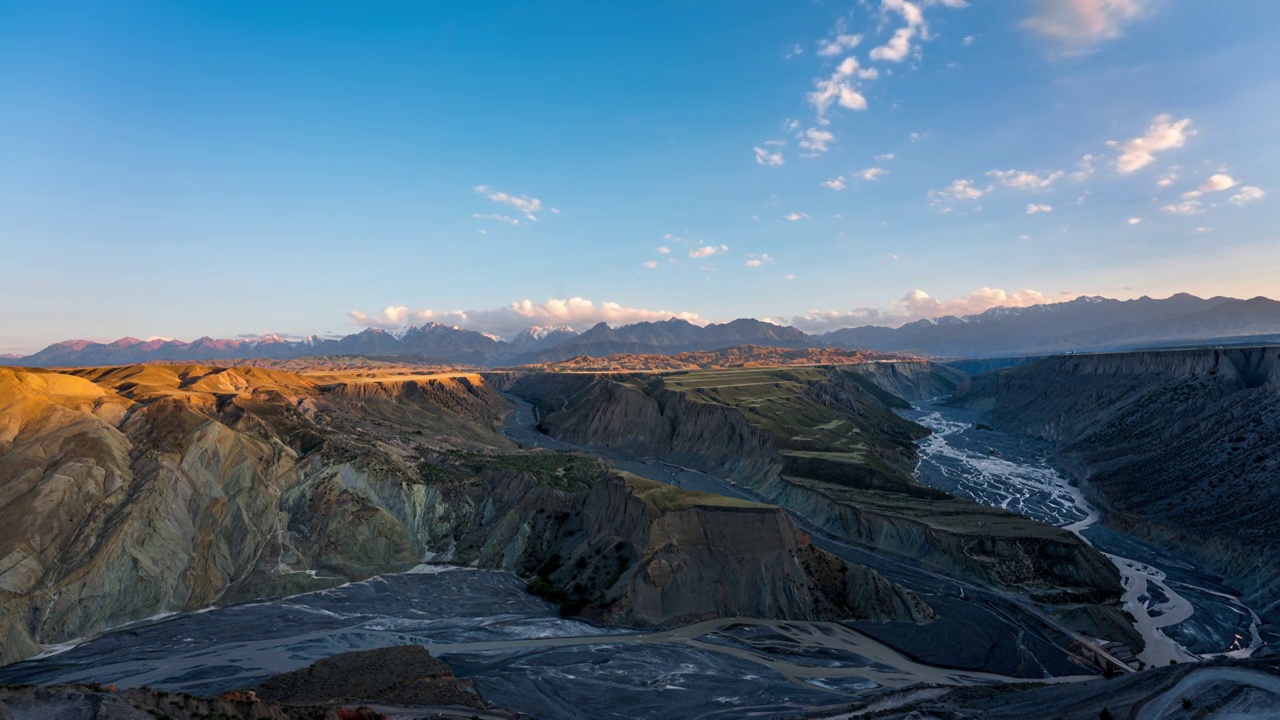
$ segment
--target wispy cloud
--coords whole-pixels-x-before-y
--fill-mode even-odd
[[[773,152],[757,146],[753,148],[756,163],[761,165],[772,166],[780,166],[784,164],[785,160],[781,152]]]
[[[1155,117],[1146,132],[1142,135],[1120,143],[1109,143],[1121,146],[1121,152],[1116,163],[1116,170],[1122,174],[1128,174],[1147,166],[1153,162],[1157,153],[1181,147],[1185,144],[1187,138],[1196,132],[1191,128],[1192,120],[1185,118],[1174,122],[1171,115],[1163,114]]]
[[[984,188],[975,186],[972,179],[957,179],[945,188],[928,191],[930,200],[935,203],[959,200],[975,200],[981,197],[991,190],[990,185]]]
[[[1125,28],[1146,14],[1151,3],[1147,0],[1037,0],[1034,14],[1023,21],[1024,26],[1053,42],[1058,49],[1065,54],[1075,54],[1086,51],[1103,42],[1121,37]]]
[[[923,14],[919,6],[908,0],[881,0],[880,10],[882,15],[896,13],[904,20],[905,26],[898,28],[888,42],[871,50],[869,56],[873,61],[902,62],[912,53],[912,42],[919,34],[923,39],[928,37],[928,29],[924,22]]]
[[[784,216],[784,220],[785,219],[793,222],[808,218],[807,213],[801,212],[792,212]]]
[[[1043,173],[1015,170],[997,170],[988,171],[986,175],[992,178],[999,184],[1010,188],[1028,190],[1043,190],[1049,188],[1055,181],[1064,176],[1064,171],[1055,171]]]
[[[844,176],[838,176],[821,183],[821,185],[833,190],[844,190],[847,186]]]
[[[1046,204],[1041,204],[1029,203],[1026,208],[1026,214],[1032,215],[1030,214],[1048,213],[1053,211],[1053,207]]]
[[[807,95],[809,103],[813,106],[817,120],[821,124],[828,124],[827,113],[833,103],[850,110],[861,111],[868,109],[865,97],[855,88],[859,66],[857,58],[847,57],[835,68],[829,77],[815,81],[814,90]]]
[[[842,33],[828,39],[820,42],[817,52],[818,56],[838,56],[856,47],[861,43],[862,35]]]
[[[1191,199],[1179,203],[1166,205],[1161,207],[1161,211],[1168,214],[1179,215],[1197,215],[1203,212],[1202,204],[1199,200]]]
[[[520,225],[521,221],[518,219],[510,216],[499,214],[489,214],[473,213],[471,217],[478,219],[483,219],[496,221],[514,225]]]
[[[799,141],[799,146],[809,150],[813,153],[825,153],[829,148],[828,143],[834,139],[834,134],[825,130],[814,128],[809,129],[798,135]]]
[[[1261,188],[1254,186],[1244,186],[1235,194],[1229,198],[1229,202],[1235,205],[1240,206],[1262,199],[1266,193]]]
[[[883,175],[888,173],[889,171],[883,168],[875,167],[871,167],[854,173],[866,181],[873,181]]]
[[[766,253],[764,254],[749,254],[744,264],[748,267],[759,267],[765,264],[773,262],[773,258]]]
[[[475,192],[483,195],[494,202],[510,205],[523,213],[528,220],[534,221],[538,220],[537,214],[542,211],[542,200],[527,196],[517,196],[502,192],[496,191],[485,185],[478,185],[473,188]]]
[[[703,258],[722,253],[728,252],[729,248],[726,244],[717,246],[709,245],[705,245],[689,250],[687,254],[691,258]]]

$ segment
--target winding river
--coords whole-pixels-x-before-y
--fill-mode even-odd
[[[1123,602],[1146,646],[1136,657],[1148,667],[1191,661],[1217,656],[1248,657],[1262,645],[1258,617],[1222,580],[1163,550],[1098,524],[1101,514],[1080,489],[1052,466],[1050,445],[996,431],[980,423],[977,415],[930,402],[903,414],[930,429],[932,434],[920,442],[920,463],[916,476],[928,485],[1070,530],[1107,556],[1119,569],[1125,589]]]

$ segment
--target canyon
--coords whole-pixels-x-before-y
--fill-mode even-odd
[[[0,369],[0,473],[0,627],[5,637],[0,682],[107,683],[210,695],[245,689],[347,650],[424,645],[497,705],[553,717],[587,717],[570,698],[606,684],[655,718],[671,710],[669,693],[691,692],[682,717],[700,717],[729,692],[731,707],[773,715],[836,713],[852,697],[855,707],[928,707],[965,717],[994,710],[982,693],[945,689],[995,683],[1029,699],[1028,680],[1065,684],[1045,697],[1066,716],[1098,698],[1088,678],[1130,673],[1170,656],[1203,667],[1124,686],[1137,709],[1190,682],[1211,703],[1220,685],[1275,672],[1268,654],[1275,593],[1265,538],[1270,503],[1242,527],[1204,519],[1243,492],[1266,495],[1275,435],[1275,349],[1237,348],[1054,357],[973,376],[944,363],[904,357],[743,348],[687,355],[652,371],[636,355],[500,370],[438,372],[428,364],[352,357],[236,364]],[[1189,439],[1223,453],[1152,451]],[[1200,503],[1149,501],[1172,485]],[[621,662],[628,680],[606,680]]]

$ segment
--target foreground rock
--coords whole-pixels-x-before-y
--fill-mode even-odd
[[[485,705],[470,682],[456,678],[449,667],[420,646],[403,646],[340,654],[315,663],[305,668],[275,676],[263,682],[254,692],[260,699],[290,705],[324,705],[345,704],[386,705],[400,707],[451,706],[484,709]]]
[[[497,719],[518,718],[516,714],[486,706],[470,682],[456,678],[448,666],[417,645],[339,654],[301,669],[270,678],[255,690],[233,691],[215,699],[143,688],[119,690],[111,686],[79,685],[45,687],[25,686],[0,688],[0,720],[58,718],[62,720],[133,720],[215,718],[244,718],[258,720],[381,720],[427,716],[440,719],[485,717]]]

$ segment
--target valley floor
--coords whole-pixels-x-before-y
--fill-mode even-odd
[[[1248,658],[1264,644],[1258,616],[1221,579],[1166,551],[1099,524],[1100,512],[1086,499],[1082,491],[1051,466],[1049,445],[989,429],[972,413],[929,403],[904,414],[934,432],[921,442],[921,463],[916,476],[931,486],[1071,530],[1105,554],[1120,570],[1125,587],[1124,608],[1133,618],[1146,646],[1136,657],[1147,667],[1219,657]]]

